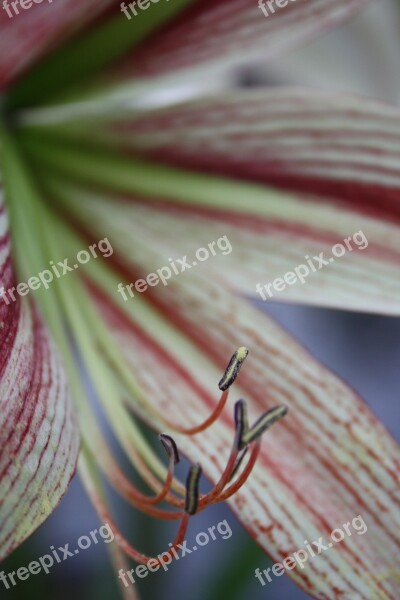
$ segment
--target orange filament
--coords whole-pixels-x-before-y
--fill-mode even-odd
[[[216,407],[210,416],[201,424],[197,426],[190,428],[185,428],[178,426],[174,425],[174,430],[178,433],[186,435],[193,435],[203,431],[210,427],[218,418],[221,414],[227,402],[229,391],[228,389],[223,391],[219,401]]]
[[[107,522],[108,522],[114,534],[116,542],[124,553],[138,563],[146,565],[149,560],[155,560],[158,564],[162,564],[158,557],[151,557],[142,553],[133,547],[124,537],[115,525],[109,518]],[[187,531],[190,516],[185,514],[182,519],[175,539],[169,549],[162,554],[171,556],[172,550],[177,549],[180,544],[184,541]]]
[[[240,347],[232,356],[222,378],[219,383],[219,387],[222,392],[220,399],[216,407],[210,416],[202,423],[200,425],[189,428],[178,426],[162,417],[162,420],[176,432],[186,435],[194,435],[203,431],[210,427],[218,418],[221,414],[226,404],[228,397],[229,389],[234,382],[248,354],[248,350],[244,347]]]
[[[251,446],[250,456],[247,464],[243,471],[235,482],[226,488],[226,490],[217,498],[216,502],[220,502],[225,501],[233,495],[245,484],[251,473],[254,467],[258,457],[260,451],[261,445],[261,439],[257,439]]]
[[[181,520],[175,540],[166,551],[152,559],[135,548],[125,539],[110,515],[101,495],[98,491],[86,456],[81,459],[85,473],[88,477],[84,482],[94,505],[102,520],[109,524],[113,532],[118,546],[124,554],[138,563],[146,565],[150,559],[161,565],[161,556],[168,557],[171,561],[175,551],[184,541],[191,515],[201,511],[211,504],[225,501],[230,498],[245,484],[253,470],[260,452],[262,434],[274,423],[286,414],[287,408],[283,406],[276,407],[263,414],[250,428],[247,416],[247,405],[243,399],[235,403],[235,433],[232,448],[226,465],[217,483],[207,494],[200,495],[199,484],[202,470],[199,464],[190,468],[186,483],[186,488],[175,480],[175,466],[179,460],[179,452],[174,440],[168,434],[160,434],[160,440],[169,457],[169,464],[165,482],[161,483],[151,470],[133,444],[129,443],[126,447],[127,452],[145,483],[154,491],[154,495],[145,494],[129,481],[114,459],[100,435],[91,438],[91,457],[117,491],[136,508],[148,516],[166,520]],[[232,358],[219,385],[222,392],[219,402],[209,417],[198,426],[187,428],[171,425],[172,430],[185,435],[194,435],[207,429],[220,417],[227,403],[230,386],[234,381],[247,354],[247,348],[239,348]],[[178,510],[166,510],[155,505],[165,502]],[[247,453],[249,454],[246,464],[242,469]],[[172,487],[176,493],[172,493]]]
[[[227,466],[222,474],[220,479],[213,489],[207,494],[200,498],[200,507],[204,508],[205,506],[210,504],[214,502],[218,497],[229,482],[236,464],[237,457],[239,451],[236,445],[234,445],[228,460]]]

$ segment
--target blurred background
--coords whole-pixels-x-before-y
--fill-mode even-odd
[[[339,91],[354,92],[399,104],[400,100],[400,4],[395,0],[381,0],[356,18],[296,52],[277,59],[267,67],[261,63],[249,65],[216,84],[246,86],[278,85],[290,83]],[[396,439],[400,442],[400,412],[398,395],[400,387],[400,320],[389,318],[286,305],[275,303],[260,303],[260,308],[272,316],[304,344],[318,358],[359,392]],[[227,507],[217,505],[192,519],[188,540],[226,518],[234,534],[230,539],[211,542],[195,555],[173,564],[167,573],[158,571],[136,584],[141,598],[163,600],[190,598],[194,600],[235,600],[250,599],[297,600],[308,598],[286,577],[276,578],[263,588],[254,576],[254,570],[268,568],[269,560],[242,529],[234,516]],[[117,600],[120,596],[105,544],[99,544],[53,568],[49,575],[39,574],[9,590],[0,583],[0,598],[7,600],[37,599],[78,600]],[[67,495],[45,525],[1,565],[6,573],[28,564],[49,551],[50,546],[60,547],[68,543],[75,547],[77,539],[100,525],[77,477]],[[118,521],[129,539],[143,551],[157,554],[165,549],[174,536],[175,528],[143,518],[137,519],[134,511],[114,497],[114,506]],[[210,87],[215,87],[216,82],[209,82]],[[155,442],[156,435],[148,434]],[[254,10],[259,10],[254,0]]]

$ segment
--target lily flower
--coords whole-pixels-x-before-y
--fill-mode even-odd
[[[399,598],[399,454],[397,444],[357,394],[251,302],[251,295],[315,305],[398,316],[400,311],[400,248],[399,225],[400,173],[400,109],[369,100],[300,89],[229,90],[190,98],[198,83],[261,55],[268,60],[345,20],[368,3],[363,0],[294,0],[265,18],[254,0],[176,0],[152,4],[128,18],[108,0],[61,0],[32,6],[22,14],[0,14],[0,82],[4,90],[0,143],[3,190],[0,212],[0,559],[8,555],[50,516],[67,489],[76,467],[99,516],[113,527],[116,544],[112,555],[118,570],[127,557],[144,564],[149,559],[124,536],[113,519],[102,488],[103,477],[140,513],[180,523],[169,553],[184,539],[190,518],[214,502],[227,501],[248,532],[274,561],[281,563],[305,545],[329,536],[334,529],[360,515],[368,526],[367,535],[349,535],[324,554],[286,571],[303,590],[317,599]],[[112,431],[149,492],[133,485],[114,456],[81,380],[81,363],[89,375]],[[157,430],[167,461],[162,460],[142,435],[140,420]],[[310,275],[277,289],[264,286],[303,265]],[[174,475],[180,452],[192,462],[184,484]],[[336,245],[344,247],[346,255],[329,260]],[[202,494],[202,471],[214,488]],[[133,589],[121,589],[128,599],[136,597]],[[228,396],[230,389],[237,399],[233,407]]]

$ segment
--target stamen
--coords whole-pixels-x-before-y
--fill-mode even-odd
[[[200,504],[202,508],[208,504],[222,501],[229,497],[242,486],[249,476],[255,464],[260,448],[260,439],[262,434],[274,423],[279,419],[286,415],[288,410],[286,406],[275,407],[260,417],[253,426],[249,429],[247,415],[247,403],[243,400],[239,400],[235,405],[234,417],[235,415],[236,432],[233,447],[225,470],[218,483],[211,492],[200,498]],[[250,459],[245,469],[236,482],[229,487],[223,492],[226,485],[233,479],[240,467],[245,456],[249,445],[255,441],[252,447]]]
[[[247,445],[239,455],[236,461],[236,462],[235,466],[233,470],[229,481],[233,481],[232,480],[235,476],[240,468],[241,465],[248,451],[248,447]]]
[[[173,466],[173,458],[170,459],[170,466],[165,484],[159,493],[155,496],[147,496],[140,491],[132,484],[119,467],[112,455],[103,449],[101,453],[92,456],[96,463],[101,469],[106,477],[113,486],[121,495],[137,509],[151,517],[168,520],[177,520],[183,518],[184,512],[174,512],[156,508],[153,505],[167,499],[169,503],[174,505],[178,508],[182,508],[183,504],[181,500],[177,499],[172,502],[169,493],[174,473]]]
[[[235,442],[237,446],[238,450],[241,450],[247,445],[243,443],[243,436],[247,433],[249,429],[248,422],[247,409],[247,405],[244,400],[240,400],[235,403],[234,416],[236,428],[236,433]]]
[[[198,464],[190,468],[185,488],[178,482],[173,481],[175,466],[180,460],[177,444],[170,435],[160,434],[159,438],[169,458],[169,466],[164,486],[153,473],[164,473],[154,461],[150,450],[139,446],[140,452],[136,448],[135,429],[126,427],[125,411],[122,402],[113,402],[119,400],[119,394],[113,392],[112,380],[110,384],[107,378],[98,382],[105,409],[128,456],[144,480],[157,495],[151,496],[144,494],[127,480],[123,472],[117,466],[111,453],[98,451],[103,445],[102,438],[91,443],[92,434],[87,434],[88,448],[83,447],[80,460],[80,469],[84,475],[83,480],[102,520],[110,524],[118,546],[137,562],[147,565],[149,558],[132,547],[116,527],[105,503],[101,487],[97,479],[101,469],[122,495],[131,500],[132,504],[150,516],[166,519],[181,519],[179,530],[170,550],[165,553],[170,556],[173,551],[184,540],[190,517],[209,504],[227,499],[239,489],[248,478],[255,464],[261,445],[261,434],[286,413],[288,409],[283,406],[274,408],[261,417],[249,428],[246,403],[241,399],[235,406],[235,438],[228,462],[217,484],[211,492],[201,497],[199,489],[202,467]],[[73,295],[81,288],[77,284],[64,301],[70,321],[82,348],[90,350],[88,362],[92,373],[97,355],[97,337],[103,342],[108,339],[106,326],[92,341],[93,329],[84,320],[92,314],[88,302],[84,303],[86,310],[85,315],[81,317],[80,304]],[[219,385],[222,395],[212,414],[201,425],[187,429],[171,426],[181,433],[192,435],[209,427],[221,414],[227,401],[229,387],[233,384],[248,353],[247,347],[240,347],[231,358]],[[142,393],[134,378],[126,375],[127,367],[122,372],[130,390],[142,398]],[[182,510],[170,512],[151,506],[164,500]],[[235,482],[229,484],[239,471],[248,450],[250,454],[249,461]],[[110,361],[118,362],[119,354],[115,352],[108,355]],[[171,485],[183,497],[179,498],[171,494]],[[154,472],[149,468],[152,463]],[[156,412],[158,418],[164,418]]]
[[[221,391],[225,391],[232,385],[236,378],[239,372],[242,365],[248,354],[248,349],[244,347],[240,347],[231,358],[229,363],[222,378],[219,383],[219,387]]]
[[[180,458],[178,449],[176,444],[172,437],[166,434],[159,434],[159,439],[165,450],[169,458],[173,457],[175,466],[180,462]]]
[[[171,424],[171,425],[176,432],[186,435],[193,435],[203,431],[209,427],[215,422],[222,412],[226,404],[228,397],[228,392],[226,389],[222,394],[218,403],[216,407],[212,413],[204,422],[197,426],[188,429]]]
[[[103,518],[106,518],[105,522],[109,524],[114,534],[116,543],[118,544],[122,551],[136,562],[147,565],[147,564],[152,558],[161,564],[159,557],[149,557],[140,552],[131,545],[124,537],[109,514],[103,512]],[[175,549],[184,541],[186,534],[189,521],[189,515],[185,514],[181,521],[177,535],[170,548],[164,553],[171,556],[172,549]]]
[[[160,492],[155,497],[148,497],[146,503],[150,505],[155,505],[161,503],[167,496],[170,492],[175,473],[175,466],[180,460],[178,449],[173,439],[169,436],[164,434],[160,434],[159,438],[169,458],[169,466],[166,480]]]
[[[199,425],[193,427],[187,428],[177,425],[163,416],[161,417],[165,425],[166,425],[176,432],[185,435],[194,435],[205,430],[215,422],[221,414],[228,400],[228,389],[234,382],[240,370],[240,369],[248,354],[248,349],[244,347],[240,347],[231,358],[223,376],[218,385],[221,391],[223,392],[217,405],[209,417]],[[159,414],[155,412],[156,415],[160,418]]]
[[[239,451],[237,441],[237,434],[236,434],[230,455],[226,466],[218,482],[210,492],[200,498],[200,506],[203,508],[209,504],[214,503],[222,492],[231,479],[235,466],[237,462]]]
[[[115,541],[124,553],[135,561],[141,564],[147,564],[151,557],[145,555],[132,546],[121,533],[111,515],[104,500],[102,493],[99,488],[97,479],[98,475],[93,466],[86,452],[86,448],[83,446],[79,460],[79,469],[83,475],[82,480],[88,494],[91,499],[100,518],[104,523],[108,523],[114,535]],[[190,518],[188,514],[183,514],[178,531],[169,553],[184,540]]]
[[[83,438],[92,459],[108,480],[121,495],[136,508],[149,515],[158,518],[172,520],[183,518],[183,512],[172,512],[151,507],[165,499],[171,504],[180,509],[184,507],[181,499],[174,496],[171,492],[171,486],[174,479],[174,471],[175,465],[173,453],[169,460],[169,466],[165,483],[160,488],[160,483],[149,470],[144,480],[157,494],[152,496],[145,494],[138,489],[125,475],[119,466],[104,440],[103,435],[93,421],[90,425],[90,433],[85,428]],[[130,448],[134,455],[136,467],[143,477],[142,468],[147,469],[145,464],[134,448]]]
[[[156,476],[151,471],[146,463],[137,451],[132,445],[129,445],[129,450],[131,454],[135,459],[135,465],[143,479],[151,489],[159,492],[160,483]],[[176,497],[170,490],[165,499],[171,504],[182,509],[183,505],[181,500]],[[171,489],[173,483],[177,489],[177,492],[182,495],[185,494],[185,487],[174,479],[171,482]],[[173,455],[169,463],[169,471],[174,468],[175,464]]]
[[[277,421],[282,418],[287,414],[288,410],[286,406],[282,405],[273,408],[260,417],[251,428],[244,432],[241,441],[242,445],[246,445],[257,439],[269,428]]]
[[[196,513],[198,508],[200,495],[199,494],[199,487],[200,479],[202,472],[202,467],[198,464],[191,467],[187,479],[186,488],[185,511],[188,515],[192,515]]]
[[[236,481],[232,484],[217,498],[216,502],[220,502],[225,501],[237,492],[246,482],[252,472],[257,460],[260,451],[261,445],[261,440],[257,439],[251,446],[250,457],[248,462],[245,468]]]

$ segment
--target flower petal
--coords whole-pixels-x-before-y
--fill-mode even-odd
[[[25,300],[6,303],[1,297],[0,302],[0,559],[5,557],[27,538],[52,512],[64,494],[75,471],[79,442],[79,435],[73,413],[67,384],[59,356],[40,317],[34,307]],[[0,197],[0,286],[7,290],[15,285],[10,252],[10,241],[4,204]]]
[[[289,416],[266,435],[260,461],[248,483],[229,503],[257,542],[277,563],[320,536],[328,541],[331,531],[361,514],[368,528],[367,534],[346,539],[332,551],[309,561],[303,572],[297,568],[289,574],[307,593],[319,598],[371,598],[380,592],[384,598],[396,599],[400,589],[396,576],[396,557],[400,546],[398,513],[399,453],[397,446],[355,393],[319,364],[286,334],[265,317],[244,302],[236,300],[217,286],[200,279],[185,293],[177,289],[165,295],[162,305],[174,327],[180,323],[185,339],[178,335],[158,336],[158,329],[152,337],[148,326],[141,328],[139,321],[130,329],[126,320],[107,313],[110,328],[130,367],[156,408],[180,425],[189,426],[202,421],[215,405],[218,395],[209,385],[218,374],[205,366],[206,362],[213,358],[223,371],[225,358],[241,343],[247,344],[251,352],[239,384],[234,390],[235,396],[248,399],[253,418],[283,401],[289,408]],[[223,422],[193,439],[177,437],[178,446],[193,462],[201,464],[208,477],[215,482],[224,467],[233,435],[232,418],[225,412]],[[366,575],[370,564],[374,564],[376,577],[369,581]],[[201,356],[187,342],[193,339],[202,350]]]
[[[332,198],[349,201],[349,205],[365,213],[385,217],[389,220],[400,217],[400,109],[396,107],[354,96],[339,95],[322,92],[289,88],[270,90],[246,91],[189,102],[158,111],[152,111],[123,122],[118,128],[117,140],[123,141],[126,146],[154,157],[178,164],[265,182],[298,191],[317,192]]]
[[[114,64],[107,77],[103,73],[95,89],[86,88],[69,97],[66,103],[36,108],[24,115],[28,121],[45,123],[86,118],[105,113],[109,115],[120,114],[122,107],[169,101],[170,97],[190,96],[197,89],[199,81],[210,87],[219,79],[228,82],[227,74],[230,68],[238,69],[242,65],[248,65],[250,61],[270,60],[344,21],[368,4],[368,0],[286,0],[287,5],[276,9],[275,13],[266,19],[254,0],[202,0],[193,2],[180,0],[182,7],[177,7],[177,17],[151,35],[146,35],[144,42],[137,46],[133,37],[130,53],[125,50],[127,57],[118,69]],[[144,16],[138,13],[128,24],[134,26],[134,22]],[[151,9],[160,11],[161,5]],[[59,76],[56,69],[53,78]],[[59,70],[64,69],[61,61]]]
[[[58,44],[69,35],[71,35],[95,18],[111,4],[111,0],[58,0],[50,5],[45,0],[39,5],[35,4],[28,10],[23,10],[16,4],[17,15],[9,2],[7,13],[4,4],[0,13],[0,89],[4,88],[13,79],[40,57]]]
[[[207,262],[207,268],[227,286],[248,295],[260,295],[264,299],[296,301],[312,304],[386,314],[398,315],[400,310],[400,245],[399,226],[395,219],[389,222],[379,204],[372,215],[369,209],[321,197],[277,191],[264,186],[230,179],[213,177],[142,162],[119,155],[87,150],[74,145],[42,144],[36,143],[25,146],[46,177],[50,167],[65,171],[67,175],[101,186],[129,193],[137,202],[133,205],[121,203],[118,209],[132,225],[139,239],[151,239],[155,246],[163,246],[165,255],[184,256],[224,235],[230,240],[233,250],[218,272],[214,261]],[[65,201],[88,218],[97,218],[97,211],[108,214],[110,199],[81,189],[63,179],[52,183],[52,191],[57,195],[65,193]],[[271,282],[292,272],[290,283],[278,292],[271,291]],[[303,277],[294,278],[293,272],[299,267]],[[270,287],[261,294],[260,285]],[[322,252],[324,263],[319,261]]]
[[[237,66],[263,54],[263,59],[271,59],[336,25],[367,5],[366,0],[311,0],[307,2],[293,1],[280,9],[275,6],[275,13],[266,19],[254,0],[214,0],[212,4],[204,0],[196,3],[163,31],[151,37],[132,55],[124,69],[129,75],[142,76],[152,76],[200,67],[206,64],[214,66]]]
[[[181,425],[190,426],[202,421],[218,399],[217,383],[232,350],[244,344],[251,350],[232,393],[248,400],[253,418],[277,404],[287,404],[290,415],[266,436],[259,465],[246,486],[231,500],[231,505],[258,543],[278,562],[304,546],[304,540],[327,539],[332,530],[361,514],[368,527],[368,534],[346,538],[332,550],[308,562],[304,571],[297,568],[290,574],[304,590],[318,598],[339,598],[346,595],[356,598],[372,597],[380,592],[394,600],[399,589],[393,574],[399,548],[397,498],[399,454],[396,444],[354,392],[323,367],[276,325],[249,304],[227,292],[215,278],[209,278],[197,273],[178,276],[166,286],[159,285],[141,297],[137,296],[122,307],[122,314],[117,309],[113,300],[98,299],[116,342],[137,379],[156,409]],[[224,466],[233,436],[232,417],[226,411],[222,420],[200,436],[178,438],[178,445],[192,461],[201,463],[208,477],[215,481]],[[155,263],[161,264],[166,255],[150,241],[147,247],[140,240],[140,253],[133,241],[132,228],[127,236],[126,216],[118,220],[113,206],[113,222],[119,221],[118,236],[113,235],[112,240],[129,273],[139,275],[154,269]],[[97,217],[97,232],[110,234],[110,218],[106,225]],[[376,565],[377,578],[369,582],[365,576],[370,564]],[[155,310],[147,303],[149,298],[160,311]]]
[[[175,205],[114,202],[114,208],[124,215],[133,236],[145,243],[151,243],[165,258],[152,266],[156,269],[166,264],[165,257],[195,257],[198,248],[205,248],[209,255],[208,262],[201,266],[209,277],[214,277],[230,289],[268,301],[273,300],[305,303],[305,304],[393,315],[400,315],[400,227],[342,209],[340,212],[335,205],[326,204],[325,211],[313,209],[318,201],[295,197],[288,202],[277,197],[271,211],[280,203],[280,216],[271,214],[270,218],[251,215],[244,205],[244,212],[239,214],[229,210],[217,211],[185,208]],[[109,205],[100,203],[98,195],[93,205],[92,217],[99,213],[108,214]],[[284,278],[283,282],[272,288],[272,282]],[[213,242],[215,258],[207,246]],[[349,243],[350,250],[346,249],[344,239]]]
[[[305,257],[312,257],[322,252],[329,259],[332,255],[332,247],[362,229],[369,243],[368,249],[359,252],[353,242],[353,250],[307,279],[307,285],[286,286],[284,292],[269,297],[350,309],[400,314],[400,241],[399,229],[400,207],[400,110],[396,108],[357,98],[294,90],[238,92],[227,97],[205,99],[149,113],[115,126],[113,138],[117,143],[158,161],[254,180],[298,191],[317,192],[318,196],[267,197],[257,200],[243,188],[244,203],[236,203],[227,195],[220,212],[183,212],[164,220],[163,238],[172,242],[177,250],[192,247],[191,238],[199,243],[212,219],[226,222],[225,232],[239,252],[234,253],[224,272],[225,282],[244,293],[254,293],[257,283],[267,284],[302,264],[311,273]],[[192,219],[196,213],[196,232],[179,226],[179,222]],[[192,205],[204,208],[199,201]]]
[[[303,589],[315,597],[327,599],[350,597],[360,600],[378,595],[393,600],[399,595],[399,585],[396,576],[396,557],[399,551],[398,492],[400,456],[395,442],[353,391],[314,359],[284,331],[248,303],[225,290],[218,279],[197,270],[171,278],[166,286],[159,285],[117,307],[117,288],[94,294],[117,345],[155,409],[180,425],[192,426],[210,413],[218,398],[217,383],[233,350],[245,344],[251,351],[234,388],[235,394],[248,400],[253,418],[277,404],[287,404],[290,415],[267,434],[259,464],[246,486],[230,501],[233,508],[258,543],[278,562],[306,545],[304,541],[328,540],[332,530],[361,515],[367,526],[366,534],[348,536],[333,548],[307,562],[303,570],[297,567],[289,574]],[[128,279],[143,276],[168,260],[167,248],[140,234],[140,227],[111,201],[107,214],[97,206],[95,216],[83,218],[83,223],[98,235],[108,235]],[[225,410],[222,420],[200,435],[177,438],[179,447],[192,461],[201,463],[208,477],[215,482],[225,464],[234,433],[232,418]],[[374,564],[374,575],[368,580],[370,564]],[[151,416],[147,417],[154,427],[160,427]]]

